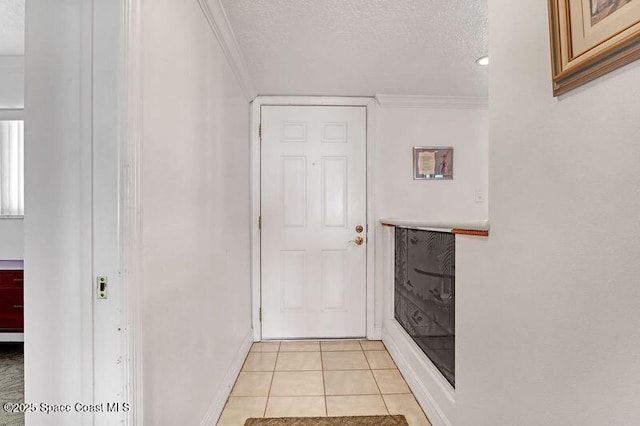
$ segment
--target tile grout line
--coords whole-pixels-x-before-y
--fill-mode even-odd
[[[240,373],[244,372],[244,369],[246,365],[250,355],[251,355],[251,350],[246,356],[239,373],[238,374],[238,378],[240,374]],[[237,382],[237,377],[236,380]]]
[[[281,342],[279,342],[278,345],[278,350],[276,353],[276,359],[274,363],[273,369],[272,376],[265,406],[262,418],[266,418],[266,413],[269,402],[271,396],[271,392],[273,383],[275,377],[275,373],[278,359],[280,352]]]
[[[379,393],[384,405],[388,415],[390,415],[390,412],[382,393],[380,387],[376,378],[374,374],[368,359],[366,356],[366,350],[365,352],[363,347],[363,353],[365,357],[367,363],[369,367],[369,370],[374,379],[375,384],[376,382],[376,386],[378,389]],[[361,347],[362,347],[362,343],[360,342]]]
[[[322,370],[321,372],[323,387],[323,394],[325,410],[325,416],[328,417],[328,411],[327,398],[325,380],[324,373],[324,369],[322,345],[320,341],[318,343],[320,348],[321,366]]]

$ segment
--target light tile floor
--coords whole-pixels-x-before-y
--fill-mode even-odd
[[[218,426],[242,426],[248,417],[308,417],[404,414],[410,426],[431,426],[382,342],[370,341],[333,341],[266,342],[253,344],[219,421]]]

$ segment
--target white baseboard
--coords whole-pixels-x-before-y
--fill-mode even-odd
[[[433,426],[450,426],[454,423],[455,409],[455,394],[453,389],[422,351],[395,320],[389,320],[384,323],[382,334],[382,339],[384,343],[422,408],[425,412]]]
[[[244,339],[232,364],[226,374],[220,387],[218,392],[201,423],[201,426],[211,426],[216,424],[222,412],[240,371],[254,341],[253,336],[253,330],[249,330]]]
[[[24,333],[0,333],[0,342],[24,342]]]

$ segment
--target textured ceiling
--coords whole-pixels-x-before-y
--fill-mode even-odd
[[[25,10],[25,0],[0,0],[0,56],[9,55],[24,55]]]
[[[477,58],[487,53],[487,0],[221,0],[248,66],[252,81],[260,95],[373,95],[382,93],[454,96],[487,96],[487,69],[474,64]]]

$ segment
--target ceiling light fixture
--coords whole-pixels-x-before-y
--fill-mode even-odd
[[[489,56],[482,56],[476,60],[476,62],[478,65],[485,66],[489,65]]]

